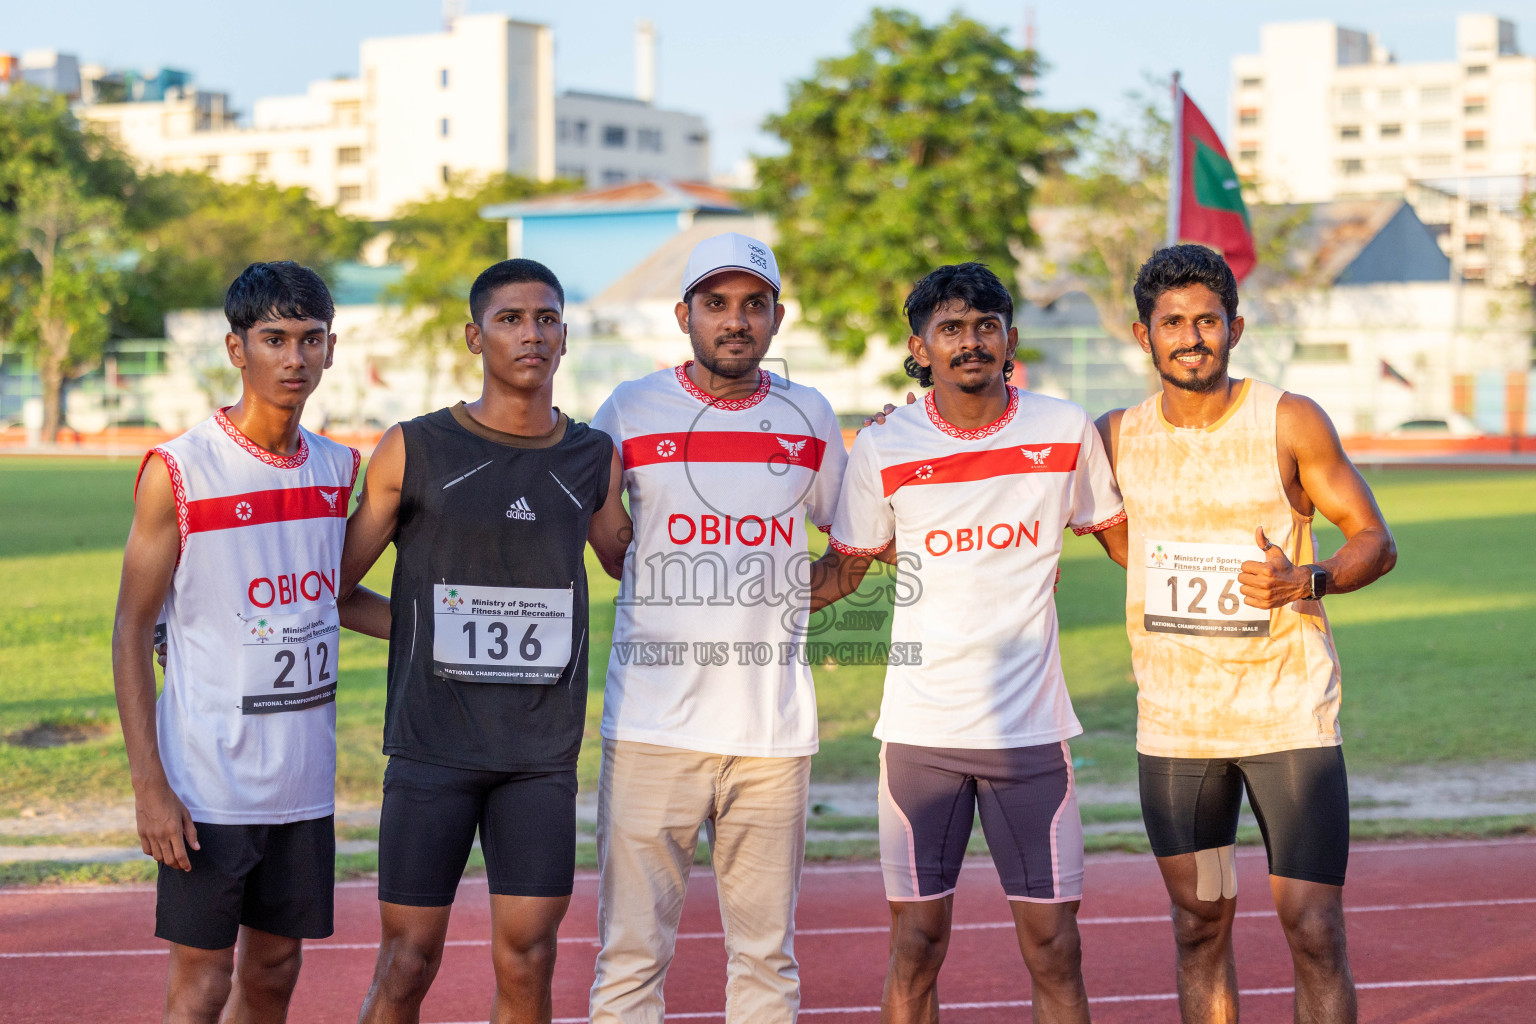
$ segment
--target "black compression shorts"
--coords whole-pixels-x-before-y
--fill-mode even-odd
[[[1265,842],[1271,875],[1340,886],[1344,884],[1349,848],[1348,788],[1341,746],[1296,749],[1234,758],[1171,758],[1138,754],[1140,795],[1145,826],[1155,856],[1168,857],[1234,844],[1244,786]]]
[[[392,756],[386,768],[380,826],[379,867],[379,900],[402,905],[428,907],[451,906],[478,828],[491,894],[545,897],[570,896],[574,881],[576,775],[574,769],[543,772],[500,772],[455,768]]]

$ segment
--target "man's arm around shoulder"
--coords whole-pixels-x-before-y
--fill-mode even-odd
[[[161,760],[155,715],[156,689],[153,662],[153,632],[180,555],[180,533],[169,471],[161,457],[150,457],[138,482],[133,521],[126,547],[113,629],[112,654],[115,692],[135,796],[136,822],[142,851],[164,865],[190,871],[187,847],[199,849],[195,825],[180,798],[172,791]]]
[[[337,595],[342,625],[350,629],[384,639],[390,635],[389,599],[358,585],[394,537],[397,528],[405,462],[405,447],[400,424],[386,430],[370,459],[357,505],[348,520],[341,564],[341,584]]]
[[[633,535],[632,521],[622,502],[623,486],[623,468],[618,449],[614,447],[610,462],[607,495],[602,506],[593,516],[589,525],[588,541],[606,573],[614,579],[621,579],[623,562]]]

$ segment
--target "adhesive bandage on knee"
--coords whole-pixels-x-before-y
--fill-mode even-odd
[[[1228,845],[1219,848],[1200,850],[1195,853],[1197,876],[1196,898],[1202,901],[1213,902],[1221,898],[1232,899],[1237,895],[1237,885],[1235,871],[1235,845]]]

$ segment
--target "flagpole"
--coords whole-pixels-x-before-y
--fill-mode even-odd
[[[1165,245],[1172,246],[1178,243],[1180,215],[1182,205],[1183,173],[1183,105],[1179,71],[1174,71],[1172,79],[1173,110],[1172,114],[1169,162],[1168,203]]]

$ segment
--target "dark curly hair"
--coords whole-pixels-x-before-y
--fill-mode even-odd
[[[1196,284],[1204,285],[1219,297],[1229,321],[1237,315],[1238,296],[1236,279],[1224,258],[1213,250],[1199,244],[1180,244],[1163,248],[1154,253],[1139,269],[1134,286],[1134,294],[1140,321],[1150,327],[1150,318],[1157,301],[1165,292]]]
[[[244,339],[247,331],[257,323],[286,319],[309,319],[323,321],[329,328],[334,318],[334,303],[327,286],[315,271],[292,260],[252,263],[232,282],[226,292],[224,310],[232,330]]]
[[[937,310],[952,301],[959,300],[972,310],[1001,314],[1005,327],[1011,327],[1014,307],[1011,294],[998,277],[984,264],[976,261],[943,266],[933,271],[915,284],[905,303],[904,309],[912,334],[921,336]],[[908,355],[904,362],[904,371],[924,388],[933,387],[932,368],[919,365],[914,356]],[[1004,366],[1004,379],[1011,379],[1014,364],[1010,359]]]

